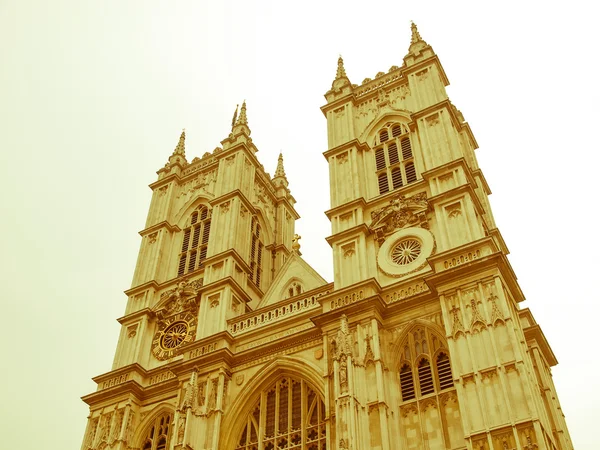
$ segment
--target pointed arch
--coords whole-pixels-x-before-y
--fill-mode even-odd
[[[199,194],[186,202],[177,212],[174,216],[174,224],[178,225],[182,229],[186,226],[186,222],[188,218],[197,207],[202,204],[208,207],[208,209],[212,209],[212,207],[209,203],[211,199],[210,197],[202,194]]]
[[[141,422],[137,427],[133,435],[133,438],[134,448],[142,449],[145,441],[148,428],[162,415],[169,414],[173,417],[175,412],[173,406],[165,402],[164,403],[158,404]],[[172,437],[173,430],[172,429],[172,422],[169,426],[169,433]]]
[[[374,118],[365,128],[363,132],[359,137],[359,141],[369,143],[369,138],[375,135],[387,122],[399,122],[408,124],[413,121],[410,112],[403,110],[391,110],[393,111],[388,111]]]
[[[439,342],[443,344],[447,348],[444,328],[439,325],[423,319],[414,319],[407,325],[393,343],[392,350],[390,355],[393,369],[399,371],[403,361],[407,359],[404,354],[405,341],[407,341],[409,334],[413,333],[418,328],[428,328],[431,334],[437,338]],[[433,349],[433,347],[429,353],[433,355],[438,349]]]
[[[319,368],[306,360],[289,356],[282,356],[272,361],[256,373],[247,383],[225,412],[222,424],[222,429],[232,431],[227,433],[221,433],[219,448],[226,449],[231,449],[235,448],[246,423],[246,419],[252,412],[261,396],[261,392],[270,387],[280,379],[284,377],[288,377],[304,381],[320,396],[323,401],[325,400],[323,379],[319,372]]]

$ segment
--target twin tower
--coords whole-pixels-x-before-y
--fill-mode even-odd
[[[328,124],[328,150],[323,153],[329,165],[332,235],[326,238],[333,251],[334,281],[328,284],[302,257],[294,226],[298,218],[281,157],[273,178],[263,170],[250,135],[245,102],[233,120],[231,132],[212,153],[187,161],[184,135],[151,187],[153,195],[124,317],[118,319],[122,327],[112,370],[95,378],[97,391],[82,398],[91,407],[82,449],[196,450],[455,449],[493,450],[573,449],[549,370],[557,360],[528,308],[519,307],[524,297],[506,256],[508,250],[494,222],[487,196],[491,193],[474,154],[478,144],[461,113],[448,99],[445,88],[449,83],[440,61],[413,24],[410,46],[401,67],[394,66],[359,85],[351,83],[339,58],[336,76],[322,109]]]

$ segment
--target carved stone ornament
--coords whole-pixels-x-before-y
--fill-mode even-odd
[[[427,212],[429,207],[425,193],[420,193],[409,197],[401,195],[390,200],[389,204],[371,213],[372,222],[369,228],[380,245],[385,241],[386,237],[396,230],[411,226],[418,226],[422,228],[429,229],[427,218]]]
[[[340,319],[340,328],[337,333],[336,336],[331,339],[332,356],[334,360],[340,360],[344,356],[352,356],[352,336],[349,330],[347,317],[344,313]]]
[[[159,319],[160,320],[171,315],[186,311],[192,310],[198,307],[197,298],[198,290],[203,284],[203,279],[198,279],[191,282],[184,279],[178,283],[176,287],[161,294],[160,302],[155,309],[156,314]]]

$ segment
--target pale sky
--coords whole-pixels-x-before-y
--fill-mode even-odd
[[[328,280],[332,280],[332,254],[324,238],[332,232],[323,211],[329,210],[326,126],[320,107],[334,77],[338,54],[342,55],[352,84],[402,63],[410,41],[410,19],[439,56],[451,83],[448,95],[469,122],[480,147],[476,156],[493,193],[491,200],[497,224],[511,252],[509,257],[527,299],[521,306],[532,309],[560,363],[552,370],[575,449],[597,449],[597,420],[600,397],[597,355],[592,355],[600,299],[593,283],[600,272],[598,233],[598,124],[599,78],[597,12],[590,1],[419,2],[261,1],[53,0],[0,0],[0,173],[3,217],[0,222],[2,265],[1,271],[4,351],[1,390],[2,448],[62,450],[80,448],[89,408],[79,399],[96,388],[90,378],[110,370],[126,300],[123,290],[129,289],[151,194],[149,187],[176,145],[182,128],[186,128],[188,160],[212,150],[228,135],[235,105],[247,99],[249,123],[261,163],[273,174],[279,151],[284,153],[285,168],[301,219],[297,223],[304,258]]]

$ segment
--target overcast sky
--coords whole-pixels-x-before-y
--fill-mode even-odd
[[[414,2],[261,1],[0,0],[0,177],[3,215],[0,222],[2,263],[3,361],[0,416],[3,448],[79,449],[89,409],[79,398],[96,388],[90,378],[110,370],[126,298],[122,291],[129,288],[151,194],[148,187],[176,145],[182,128],[186,128],[188,160],[213,150],[228,133],[235,105],[247,99],[249,123],[261,163],[273,174],[280,150],[301,219],[297,222],[304,257],[328,280],[332,280],[332,254],[324,238],[332,232],[323,211],[329,209],[327,164],[321,153],[327,149],[325,120],[319,109],[334,77],[338,54],[342,54],[350,81],[356,83],[401,63],[409,44],[411,19],[439,56],[451,83],[448,93],[471,126],[480,147],[476,156],[493,192],[491,199],[496,221],[510,249],[510,258],[527,300],[522,306],[531,308],[560,362],[552,372],[576,449],[596,449],[599,392],[597,355],[592,354],[600,300],[594,284],[600,271],[598,235],[598,51],[597,12],[591,10],[592,1]]]

